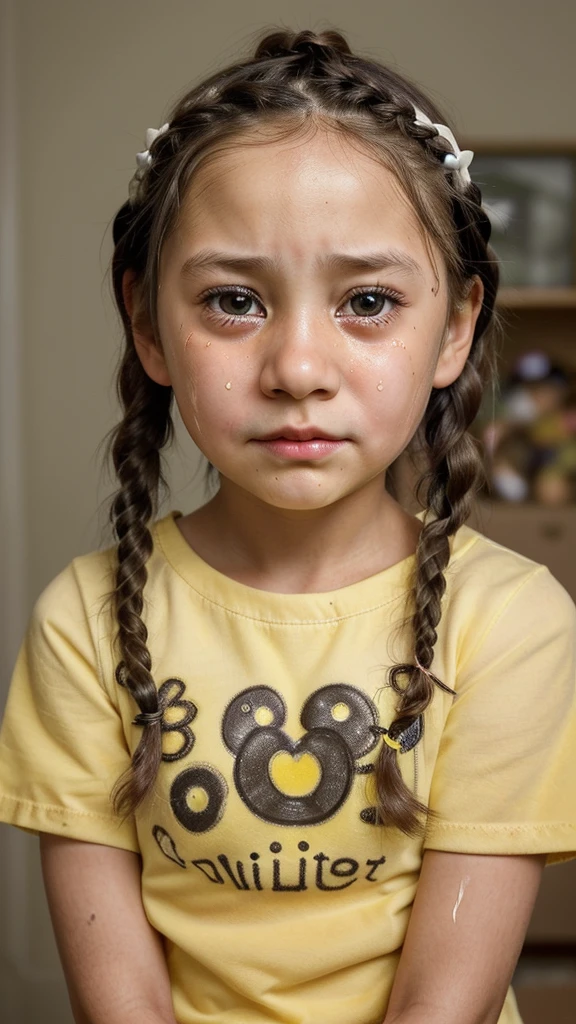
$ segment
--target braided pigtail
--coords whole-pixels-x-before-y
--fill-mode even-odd
[[[158,492],[163,480],[160,463],[160,450],[171,437],[172,427],[170,411],[173,390],[156,384],[146,375],[132,345],[127,351],[119,374],[119,391],[125,414],[117,430],[112,449],[113,463],[121,485],[112,503],[111,518],[118,543],[115,598],[115,610],[118,627],[118,646],[121,658],[116,679],[129,690],[142,712],[133,720],[144,728],[134,755],[131,770],[117,782],[114,794],[115,810],[127,814],[133,812],[143,799],[155,778],[161,758],[161,711],[158,700],[158,692],[151,674],[151,657],[147,645],[147,629],[142,617],[144,588],[147,578],[146,564],[153,547],[149,524],[156,506]]]
[[[416,483],[416,499],[427,511],[419,538],[412,584],[413,613],[414,663],[397,664],[389,671],[390,686],[399,697],[397,716],[386,732],[392,743],[383,743],[375,769],[377,800],[376,816],[382,824],[393,823],[409,836],[422,835],[426,827],[417,815],[423,814],[430,820],[438,817],[438,813],[420,802],[404,782],[398,764],[398,753],[412,748],[421,736],[424,712],[432,700],[436,686],[456,696],[455,692],[430,671],[446,587],[444,572],[450,560],[450,539],[468,519],[474,497],[486,479],[484,462],[479,444],[468,430],[479,410],[485,385],[494,379],[497,371],[495,351],[488,330],[492,320],[499,276],[496,258],[489,246],[490,224],[480,205],[480,192],[472,183],[465,197],[453,198],[453,214],[458,233],[459,255],[467,281],[475,274],[482,280],[484,291],[483,305],[477,320],[471,351],[460,375],[452,384],[440,389],[433,389],[426,412],[415,439],[417,453],[425,456],[427,467]],[[400,677],[408,677],[404,688],[399,683]]]
[[[468,360],[459,378],[448,387],[433,390],[415,438],[426,457],[427,469],[417,488],[426,484],[426,516],[419,540],[411,589],[414,660],[390,668],[390,686],[399,699],[394,721],[376,729],[384,738],[375,767],[377,799],[373,820],[414,835],[423,829],[418,816],[428,811],[404,782],[398,760],[419,742],[426,710],[437,687],[453,693],[431,670],[450,556],[450,539],[468,517],[472,497],[482,475],[482,459],[467,430],[478,411],[482,390],[494,374],[491,324],[498,277],[493,253],[489,248],[490,224],[481,206],[481,195],[465,170],[472,154],[455,152],[443,116],[416,85],[379,63],[354,54],[340,32],[274,31],[258,41],[252,56],[211,75],[180,99],[163,128],[147,132],[147,150],[138,155],[138,171],[130,187],[130,198],[114,221],[114,289],[125,332],[126,348],[118,385],[125,416],[114,436],[112,454],[120,485],[110,510],[119,547],[114,605],[118,625],[119,667],[116,680],[127,687],[141,710],[135,721],[144,728],[129,774],[116,785],[116,810],[134,811],[150,790],[161,760],[161,715],[144,620],[144,590],[152,544],[149,527],[162,481],[160,451],[173,434],[170,413],[172,390],[150,382],[140,365],[121,288],[126,271],[133,273],[144,316],[160,346],[157,307],[161,245],[175,226],[196,170],[207,158],[240,145],[296,137],[321,125],[358,142],[394,174],[420,222],[434,267],[438,254],[445,267],[451,309],[465,298],[476,277],[484,284],[484,298]]]
[[[436,685],[448,693],[455,693],[430,671],[446,585],[444,573],[450,558],[449,539],[468,518],[473,497],[484,474],[482,456],[467,429],[479,408],[483,388],[480,374],[470,360],[458,379],[447,387],[433,393],[426,419],[424,433],[430,468],[417,483],[417,495],[428,480],[425,508],[433,512],[434,518],[424,523],[417,546],[413,586],[414,611],[412,618],[415,664],[404,663],[395,665],[390,671],[390,686],[400,698],[396,718],[388,729],[388,735],[400,745],[400,752],[411,748],[421,735],[423,714],[433,698]],[[422,812],[433,818],[435,813],[417,800],[403,781],[399,768],[397,750],[383,742],[378,759],[375,775],[380,822],[387,824],[390,820],[408,835],[422,834],[424,828],[417,815]],[[400,686],[400,677],[407,677],[406,686]]]
[[[134,346],[131,318],[124,303],[123,278],[126,267],[138,268],[143,236],[150,228],[141,224],[128,203],[121,208],[114,221],[115,254],[113,264],[113,278],[115,297],[123,322],[126,344],[117,379],[117,394],[125,416],[111,434],[108,448],[120,486],[111,502],[110,517],[117,542],[115,588],[112,597],[117,627],[118,662],[115,680],[129,691],[140,710],[133,721],[144,728],[129,769],[116,783],[112,795],[114,810],[125,817],[133,813],[152,787],[161,759],[161,713],[156,686],[151,671],[151,656],[147,646],[148,632],[142,616],[147,575],[146,564],[154,547],[149,525],[157,508],[160,492],[165,485],[161,462],[161,451],[173,437],[171,410],[173,395],[172,388],[157,384],[145,373]]]

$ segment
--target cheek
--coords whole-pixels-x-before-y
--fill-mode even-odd
[[[405,427],[409,430],[419,422],[426,406],[433,380],[433,363],[429,355],[428,347],[424,350],[410,341],[397,337],[390,340],[385,352],[377,359],[362,362],[362,366],[351,366],[358,382],[361,378],[364,402],[379,423],[386,427],[401,430]]]
[[[217,425],[219,432],[238,420],[245,403],[242,397],[245,392],[247,373],[245,356],[239,360],[224,348],[192,332],[183,339],[182,343],[172,349],[169,358],[169,367],[175,398],[183,421],[193,438],[209,436]]]

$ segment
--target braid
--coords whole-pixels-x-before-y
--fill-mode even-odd
[[[292,55],[305,55],[314,62],[319,59],[331,59],[336,52],[352,56],[352,52],[344,36],[336,30],[330,30],[320,33],[316,33],[311,30],[303,30],[299,32],[293,32],[289,30],[280,30],[269,34],[260,41],[255,50],[254,59],[258,61],[268,58],[276,58]]]
[[[467,429],[477,414],[481,401],[486,364],[491,365],[491,354],[479,343],[472,351],[462,373],[451,385],[433,392],[420,432],[427,450],[429,468],[417,481],[416,492],[419,501],[422,488],[428,483],[425,506],[436,518],[425,522],[419,537],[413,583],[414,610],[412,619],[415,659],[421,665],[408,663],[396,664],[390,671],[390,686],[400,697],[396,717],[388,731],[393,739],[402,735],[420,719],[420,726],[415,736],[419,738],[423,713],[433,699],[435,686],[455,695],[454,691],[429,671],[433,656],[442,609],[441,604],[446,588],[444,573],[450,558],[449,538],[465,523],[470,513],[473,497],[484,476],[484,464],[477,444]],[[434,819],[438,814],[415,798],[402,779],[395,750],[383,743],[376,767],[376,783],[379,820],[386,825],[391,821],[409,836],[422,834],[425,828],[416,816],[421,812]],[[408,678],[407,686],[401,687],[397,680],[405,674]]]
[[[170,412],[173,389],[155,384],[145,373],[132,343],[127,349],[119,374],[118,392],[126,414],[115,432],[111,449],[115,469],[121,486],[113,500],[110,514],[118,544],[114,605],[118,629],[118,644],[121,660],[116,675],[117,681],[129,690],[144,716],[159,711],[158,692],[151,674],[151,657],[147,645],[147,629],[142,619],[143,593],[147,578],[146,563],[152,551],[153,543],[148,525],[155,509],[160,485],[164,484],[160,460],[160,449],[171,439],[173,428]],[[161,758],[161,731],[159,719],[134,721],[145,726],[130,768],[116,784],[113,796],[116,812],[132,813],[145,797],[155,778]]]

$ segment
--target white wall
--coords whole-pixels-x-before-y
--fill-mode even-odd
[[[0,322],[2,351],[10,373],[3,381],[4,413],[14,418],[3,465],[3,514],[22,522],[23,565],[19,568],[19,536],[15,524],[10,544],[4,543],[3,595],[13,608],[8,643],[11,650],[30,604],[50,578],[75,555],[99,544],[104,516],[97,510],[109,489],[99,478],[96,447],[116,418],[111,380],[120,335],[110,301],[106,272],[110,249],[109,221],[123,200],[146,127],[163,124],[165,111],[188,84],[236,56],[258,29],[282,23],[290,27],[341,28],[355,47],[398,66],[425,85],[454,116],[462,139],[574,140],[576,7],[562,0],[538,4],[524,0],[489,0],[472,4],[463,0],[342,2],[251,0],[206,3],[172,0],[1,0],[4,12],[13,7],[14,25],[5,24],[3,70],[10,79],[9,56],[17,59],[12,77],[15,100],[5,91],[1,177],[17,167],[19,244],[9,268],[18,274],[11,284],[5,263],[0,288],[17,299]],[[2,828],[0,892],[8,917],[0,967],[1,996],[12,1024],[66,1024],[65,996],[42,895],[35,840]],[[184,457],[174,468],[176,491],[171,505],[188,509],[202,500],[201,491],[183,487],[197,464],[190,450],[190,466]],[[13,244],[6,191],[2,191],[2,253]],[[22,462],[6,456],[17,449],[19,397],[23,443]],[[14,376],[20,358],[22,365],[22,389]]]

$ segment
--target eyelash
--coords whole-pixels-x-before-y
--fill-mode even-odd
[[[261,305],[260,301],[250,289],[240,286],[215,286],[202,295],[199,302],[204,306],[207,317],[222,326],[227,326],[240,323],[253,323],[254,314],[242,314],[234,315],[216,311],[209,304],[212,298],[225,294],[241,294],[251,298]],[[376,294],[394,303],[394,308],[387,313],[374,316],[347,316],[345,319],[354,323],[363,325],[367,323],[381,325],[390,323],[398,313],[399,308],[407,305],[401,295],[394,290],[378,285],[358,287],[353,289],[345,302],[351,301],[356,296],[362,294]]]

